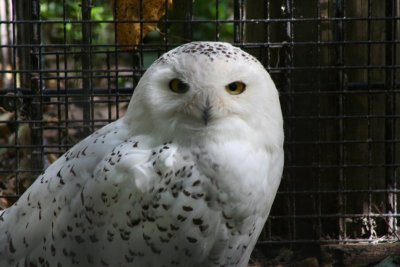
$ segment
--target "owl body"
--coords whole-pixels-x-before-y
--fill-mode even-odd
[[[267,218],[280,181],[283,165],[283,144],[282,121],[277,92],[267,73],[257,61],[239,49],[223,43],[196,42],[184,45],[166,54],[153,64],[144,75],[136,88],[126,116],[102,128],[76,145],[49,167],[21,197],[15,205],[0,214],[0,266],[74,266],[246,266],[257,239]],[[246,90],[234,96],[229,90],[236,90],[242,83],[246,85]],[[226,87],[236,81],[241,83]]]

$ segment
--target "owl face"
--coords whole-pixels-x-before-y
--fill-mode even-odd
[[[139,101],[133,101],[133,105],[142,105],[146,108],[147,118],[153,120],[155,129],[159,125],[168,125],[173,135],[180,134],[184,136],[193,134],[192,132],[207,134],[224,129],[225,132],[231,130],[240,135],[240,130],[259,131],[261,127],[266,130],[272,131],[276,122],[282,127],[280,106],[277,91],[269,75],[257,60],[243,51],[228,44],[215,42],[199,42],[183,45],[169,52],[156,61],[147,71],[139,83],[134,96]],[[274,122],[268,122],[269,118],[278,121]]]

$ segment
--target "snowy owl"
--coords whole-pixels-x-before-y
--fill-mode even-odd
[[[93,133],[73,147],[45,170],[13,206],[0,213],[0,266],[111,266],[157,267],[170,266],[206,267],[211,266],[247,266],[253,248],[270,211],[281,177],[283,165],[283,122],[277,90],[268,73],[256,59],[240,49],[222,42],[193,42],[178,47],[164,54],[149,67],[137,85],[125,116]]]

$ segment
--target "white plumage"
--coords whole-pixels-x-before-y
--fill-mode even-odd
[[[277,91],[269,75],[258,61],[245,52],[226,43],[214,42],[195,42],[183,45],[165,54],[148,69],[137,86],[127,112],[126,116],[100,129],[73,147],[46,170],[12,207],[0,213],[0,266],[133,266],[137,267],[188,266],[247,266],[250,254],[267,218],[280,181],[283,165],[283,123]]]

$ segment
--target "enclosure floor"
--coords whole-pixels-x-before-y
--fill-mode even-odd
[[[313,245],[308,245],[290,248],[289,247],[275,246],[258,246],[253,252],[249,267],[284,267],[288,266],[305,267],[323,267],[356,266],[368,266],[391,267],[400,266],[400,241],[393,243],[363,244],[362,243],[352,244]]]

